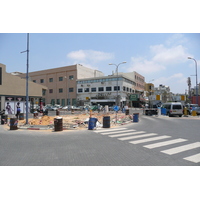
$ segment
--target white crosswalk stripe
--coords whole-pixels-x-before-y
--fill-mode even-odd
[[[115,128],[111,129],[103,129],[93,131],[96,133],[108,132],[112,131],[123,130],[128,129],[126,128]]]
[[[120,131],[106,132],[100,134],[104,135],[108,135],[121,133],[126,132],[126,133],[135,131],[133,130],[122,130],[124,131]]]
[[[118,138],[118,139],[123,141],[126,140],[134,139],[139,138],[153,136],[158,134],[155,133],[147,133],[149,134],[138,135],[140,136],[136,135],[138,136],[132,136],[128,137]]]
[[[129,133],[117,134],[113,135],[109,135],[109,137],[119,137],[124,136],[133,135],[137,134],[146,133],[145,131],[136,131],[134,132],[132,131]],[[125,132],[127,132],[126,130]]]
[[[172,136],[168,136],[164,135],[165,136],[161,136],[150,138],[139,140],[134,141],[130,141],[129,143],[136,144],[143,143],[151,141],[159,140],[169,138]]]
[[[200,161],[200,153],[198,154],[196,154],[188,157],[182,158],[184,159],[195,163],[199,163]]]
[[[143,147],[151,149],[164,146],[172,144],[174,144],[186,141],[188,140],[184,139],[178,138],[180,139],[176,139],[163,142],[156,143],[144,146]]]
[[[200,142],[195,142],[197,143],[192,143],[190,144],[177,147],[169,149],[162,151],[161,152],[171,155],[185,151],[193,149],[200,147]]]
[[[117,138],[119,140],[124,141],[128,140],[132,140],[134,141],[129,141],[129,143],[134,144],[138,144],[143,143],[170,138],[171,138],[171,136],[165,135],[156,137],[157,133],[146,133],[146,131],[137,131],[134,129],[123,128],[121,126],[120,128],[104,129],[96,130],[93,132],[98,133],[102,135],[106,135],[113,138]],[[160,151],[161,152],[166,154],[171,155],[190,150],[200,147],[200,142],[197,142],[193,143],[176,147]],[[179,138],[177,139],[173,139],[161,142],[151,143],[153,144],[144,145],[143,147],[150,149],[159,148],[157,147],[162,147],[173,144],[177,144],[181,145],[179,143],[188,141],[187,139]],[[200,153],[193,155],[183,158],[185,160],[196,163],[200,163]],[[150,118],[149,118],[151,120],[155,120]],[[147,137],[148,138],[145,138],[143,137]],[[143,138],[145,139],[139,139]]]

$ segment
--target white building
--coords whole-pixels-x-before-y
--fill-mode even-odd
[[[126,76],[123,74],[119,74],[118,77],[118,84],[117,81],[117,75],[113,75],[83,79],[78,79],[77,82],[77,98],[79,105],[90,104],[91,105],[97,104],[104,105],[108,105],[110,106],[115,105],[117,97],[117,84],[118,86],[118,96],[120,101],[120,105],[122,106],[126,104],[129,104],[129,96],[134,93],[136,84],[133,77],[132,80],[130,77]]]

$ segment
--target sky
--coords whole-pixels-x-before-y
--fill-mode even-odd
[[[29,72],[66,66],[74,64],[78,64],[101,71],[106,75],[111,75],[117,67],[108,63],[118,64],[126,60],[126,64],[119,64],[119,72],[130,72],[135,71],[144,76],[147,83],[151,82],[157,87],[161,84],[170,86],[171,92],[176,93],[184,93],[188,89],[187,82],[187,78],[191,77],[192,87],[196,86],[196,76],[191,76],[196,74],[194,61],[188,59],[188,56],[196,59],[198,66],[198,77],[200,78],[200,33],[135,33],[29,33]],[[27,49],[27,33],[0,33],[0,63],[5,64],[8,73],[17,71],[26,73],[26,53],[19,53]]]

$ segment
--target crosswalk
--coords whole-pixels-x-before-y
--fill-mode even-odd
[[[118,128],[108,129],[104,129],[96,130],[93,132],[103,135],[113,138],[115,138],[121,141],[126,141],[130,143],[131,144],[144,144],[144,148],[151,149],[155,149],[161,147],[167,148],[164,150],[160,151],[160,152],[168,155],[172,155],[187,151],[194,149],[198,149],[200,153],[200,141],[199,142],[184,144],[182,143],[186,142],[190,142],[186,139],[182,138],[172,139],[171,136],[166,135],[162,135],[162,136],[157,133],[148,133],[145,131],[138,131],[134,129],[129,129],[122,127]],[[185,160],[196,163],[200,163],[200,154],[198,153],[193,155],[183,158]],[[168,145],[179,145],[176,147],[170,148]],[[153,143],[145,145],[148,142],[153,142]],[[161,141],[161,140],[165,140],[166,141]]]

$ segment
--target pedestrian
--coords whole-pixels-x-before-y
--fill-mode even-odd
[[[19,116],[19,115],[21,111],[19,106],[17,107],[17,111],[16,116],[18,120]]]

